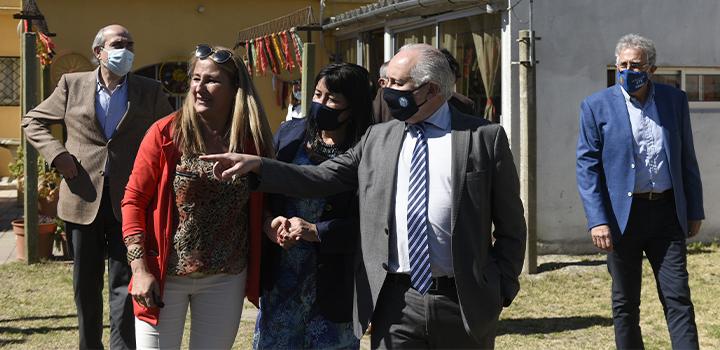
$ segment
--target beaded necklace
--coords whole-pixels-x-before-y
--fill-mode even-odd
[[[328,159],[334,158],[336,156],[344,152],[346,148],[344,145],[330,144],[325,143],[321,138],[320,134],[316,134],[316,136],[313,140],[306,143],[306,148],[310,159],[315,162],[322,162]]]

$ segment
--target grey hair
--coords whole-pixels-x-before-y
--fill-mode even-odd
[[[91,61],[96,65],[99,65],[100,63],[96,57],[95,55],[96,55],[94,50],[98,47],[104,47],[106,41],[105,37],[105,33],[107,26],[102,28],[97,32],[97,33],[92,43],[91,49],[92,53],[92,57]]]
[[[404,51],[414,50],[418,51],[420,56],[415,65],[410,72],[411,76],[417,87],[427,82],[433,82],[439,86],[441,94],[447,99],[451,97],[454,89],[455,77],[449,66],[447,59],[439,50],[427,44],[406,44],[400,48],[399,52]]]
[[[389,63],[389,61],[386,61],[380,66],[379,71],[379,78],[387,78],[387,67]]]
[[[626,34],[619,39],[617,44],[615,50],[616,63],[619,63],[619,56],[621,52],[628,48],[633,48],[642,50],[645,53],[648,63],[651,67],[655,66],[656,60],[656,50],[654,42],[650,39],[649,39],[637,34]]]

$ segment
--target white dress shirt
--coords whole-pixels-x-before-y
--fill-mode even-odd
[[[288,111],[286,115],[285,121],[289,121],[293,119],[299,119],[304,117],[301,113],[301,104],[299,103],[295,105],[292,105],[292,104],[288,106]]]
[[[451,117],[450,110],[446,102],[431,116],[423,122],[428,149],[428,218],[429,224],[428,237],[431,269],[433,277],[446,276],[454,276],[451,249],[451,235],[452,189],[451,173],[452,167]],[[390,272],[399,273],[410,273],[410,267],[408,249],[407,214],[409,169],[411,168],[412,156],[417,139],[416,135],[406,129],[405,135],[398,160],[395,202],[394,228],[390,232],[389,263],[388,268]]]

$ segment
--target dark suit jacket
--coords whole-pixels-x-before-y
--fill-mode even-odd
[[[576,170],[578,189],[584,206],[589,229],[599,225],[608,224],[616,240],[625,231],[630,213],[635,183],[633,136],[625,99],[618,84],[587,97],[581,104]],[[677,217],[684,232],[688,232],[687,221],[704,219],[702,188],[698,166],[695,154],[687,98],[684,92],[668,85],[653,83],[655,88],[655,102],[663,131],[664,140],[663,145],[668,160],[675,200]]]
[[[324,211],[316,225],[321,241],[314,244],[317,250],[317,280],[316,303],[322,315],[333,322],[352,322],[354,280],[353,277],[355,253],[357,249],[359,236],[358,198],[355,191],[348,191],[326,197]],[[291,163],[300,147],[304,147],[306,119],[295,119],[282,123],[274,138],[274,146],[277,151],[276,160]],[[264,236],[263,242],[262,281],[263,289],[270,290],[276,281],[276,273],[282,249]],[[268,195],[269,208],[273,216],[287,216],[285,205],[288,197],[278,194]]]
[[[519,182],[505,132],[501,126],[482,119],[462,114],[451,107],[452,167],[452,214],[451,223],[453,264],[459,301],[466,330],[477,339],[484,337],[496,322],[503,306],[508,306],[519,290],[518,276],[521,270],[524,256],[526,229],[522,204],[519,197]],[[360,202],[361,253],[355,274],[356,286],[355,330],[357,335],[363,334],[372,315],[373,309],[387,273],[389,233],[392,226],[396,178],[396,166],[405,132],[405,123],[395,120],[371,126],[357,145],[344,154],[316,166],[300,166],[264,159],[258,190],[298,196],[324,196],[357,188]],[[495,232],[490,232],[494,223]]]
[[[158,81],[131,74],[127,75],[128,93],[128,110],[120,121],[112,138],[107,140],[96,117],[95,102],[98,69],[90,72],[71,73],[63,75],[53,93],[45,100],[27,114],[21,121],[28,140],[49,163],[62,153],[68,152],[77,158],[78,175],[70,181],[63,179],[60,186],[58,216],[64,220],[79,224],[90,224],[96,216],[100,205],[105,178],[109,180],[109,187],[114,213],[117,219],[121,218],[120,204],[134,161],[140,143],[146,131],[152,123],[172,112],[169,102]],[[65,125],[67,132],[67,140],[65,145],[50,134],[49,124],[60,123]],[[105,174],[105,162],[109,163],[109,174]]]
[[[458,93],[454,91],[448,103],[462,113],[470,115],[475,115],[475,104],[473,100],[466,96]]]

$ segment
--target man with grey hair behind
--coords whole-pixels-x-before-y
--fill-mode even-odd
[[[109,25],[99,30],[92,44],[93,57],[101,64],[95,71],[64,74],[51,96],[27,113],[21,122],[28,140],[62,175],[58,208],[58,216],[65,221],[65,230],[70,234],[74,256],[73,286],[79,326],[79,348],[84,349],[101,349],[103,324],[103,280],[106,254],[108,258],[108,280],[110,311],[110,347],[114,349],[135,348],[133,306],[127,290],[131,272],[127,262],[125,245],[122,240],[120,203],[142,138],[151,123],[173,111],[159,82],[130,73],[134,56],[134,42],[127,29],[119,25]],[[53,137],[50,131],[50,124],[63,124],[68,132],[66,143]]]
[[[518,275],[523,264],[526,230],[517,174],[505,132],[500,125],[450,109],[448,103],[455,79],[442,52],[426,44],[404,45],[387,66],[387,83],[383,95],[394,120],[371,126],[358,144],[347,152],[316,166],[300,166],[249,155],[227,153],[201,157],[207,160],[216,160],[215,175],[224,179],[250,172],[260,175],[257,190],[299,197],[320,197],[357,189],[360,207],[361,249],[355,273],[355,332],[359,336],[370,326],[372,348],[397,349],[460,348],[493,348],[498,317],[503,307],[508,306],[519,291]],[[278,234],[293,237],[290,232],[303,232],[288,222],[273,222]]]
[[[387,104],[383,98],[383,89],[385,88],[387,81],[387,67],[390,61],[385,61],[379,69],[379,77],[377,83],[377,90],[376,95],[373,101],[373,116],[375,123],[380,123],[385,122],[392,119]]]
[[[608,253],[607,262],[612,281],[612,303],[616,345],[618,349],[640,349],[644,347],[639,322],[643,252],[654,270],[658,293],[665,315],[673,349],[698,349],[698,335],[688,281],[686,239],[698,234],[704,215],[701,180],[694,149],[687,97],[683,90],[650,81],[655,70],[656,52],[653,41],[635,34],[628,34],[619,39],[615,50],[617,74],[616,84],[585,99],[581,104],[576,171],[579,193],[584,205],[588,229],[594,245]]]

